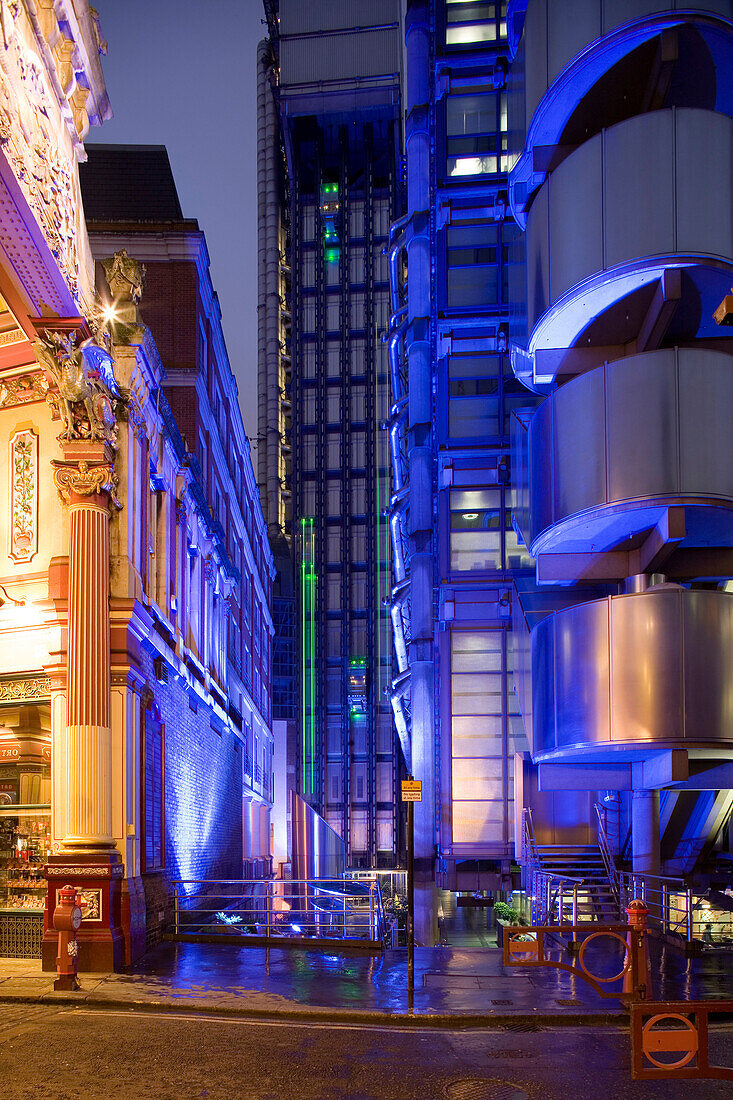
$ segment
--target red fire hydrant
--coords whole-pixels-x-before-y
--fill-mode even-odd
[[[68,884],[59,890],[58,901],[54,909],[53,924],[58,933],[58,942],[56,963],[57,977],[54,983],[54,990],[78,990],[80,986],[77,977],[77,965],[78,949],[76,934],[82,922],[82,912],[76,901],[76,889]]]
[[[630,927],[627,938],[629,957],[629,967],[624,976],[623,985],[623,993],[631,994],[643,1000],[648,998],[648,974],[649,968],[646,931],[646,923],[649,910],[644,901],[639,899],[633,899],[625,909]]]

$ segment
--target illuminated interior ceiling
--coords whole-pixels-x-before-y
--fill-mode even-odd
[[[15,316],[2,295],[0,295],[0,352],[4,347],[21,343],[27,340],[27,336],[19,324]],[[0,368],[2,365],[2,359],[0,356]]]

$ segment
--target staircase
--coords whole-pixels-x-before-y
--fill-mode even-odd
[[[543,908],[546,912],[548,923],[573,923],[573,903],[577,906],[575,916],[575,923],[604,922],[617,922],[619,918],[618,900],[607,870],[599,845],[558,844],[546,845],[534,844],[535,876],[544,888]]]

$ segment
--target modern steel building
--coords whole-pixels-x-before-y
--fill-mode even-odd
[[[536,594],[525,592],[516,605],[521,674],[518,681],[531,754],[522,767],[523,805],[532,807],[539,841],[596,843],[599,827],[593,803],[601,805],[615,859],[644,873],[709,876],[726,857],[733,782],[733,601],[730,589],[733,486],[728,414],[733,384],[733,344],[713,316],[733,279],[733,222],[731,214],[733,4],[722,0],[683,8],[674,3],[533,0],[509,5],[510,44],[517,57],[511,69],[510,126],[520,156],[510,176],[509,203],[526,242],[526,266],[518,266],[510,335],[514,373],[544,398],[517,449],[527,488],[517,516],[536,565],[537,584],[565,586],[567,607],[549,599],[540,611]],[[602,585],[590,600],[579,584]]]
[[[509,213],[507,197],[508,148],[506,78],[509,65],[504,4],[420,1],[406,5],[406,142],[408,207],[406,223],[395,226],[392,256],[392,320],[395,477],[402,483],[393,500],[396,660],[401,674],[396,685],[396,719],[409,730],[411,771],[423,781],[423,802],[416,807],[416,853],[420,886],[416,917],[418,939],[431,944],[438,936],[436,886],[445,890],[440,907],[448,917],[453,892],[510,889],[514,852],[513,755],[527,747],[513,687],[510,636],[513,581],[517,575],[531,576],[531,563],[511,524],[514,496],[510,458],[510,417],[514,407],[532,405],[533,399],[512,375],[508,348],[510,252],[519,233]]]
[[[401,213],[400,152],[401,145],[400,76],[402,54],[399,0],[323,0],[306,4],[293,0],[265,3],[270,38],[259,47],[259,214],[260,236],[259,479],[270,538],[280,569],[275,595],[274,716],[290,746],[280,754],[288,769],[288,783],[345,839],[347,864],[357,867],[392,867],[400,846],[396,794],[400,758],[389,699],[391,680],[389,506],[392,490],[387,427],[390,411],[386,333],[390,311],[386,249],[390,225]]]
[[[430,943],[437,932],[435,888],[476,891],[510,889],[523,851],[523,810],[532,812],[539,844],[586,845],[580,859],[599,843],[597,804],[620,866],[690,875],[727,843],[731,795],[727,762],[733,742],[727,669],[730,665],[730,446],[724,422],[732,346],[712,315],[731,282],[730,145],[731,4],[677,13],[675,5],[578,3],[549,0],[509,3],[416,0],[407,4],[405,26],[407,219],[393,228],[391,332],[395,479],[392,514],[395,576],[396,714],[425,797],[417,809],[418,937]]]

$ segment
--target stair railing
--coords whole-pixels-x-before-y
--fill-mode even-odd
[[[617,906],[621,905],[621,894],[619,876],[612,847],[609,840],[606,825],[606,811],[604,805],[595,802],[595,808],[598,824],[598,837],[599,847],[610,886]]]

